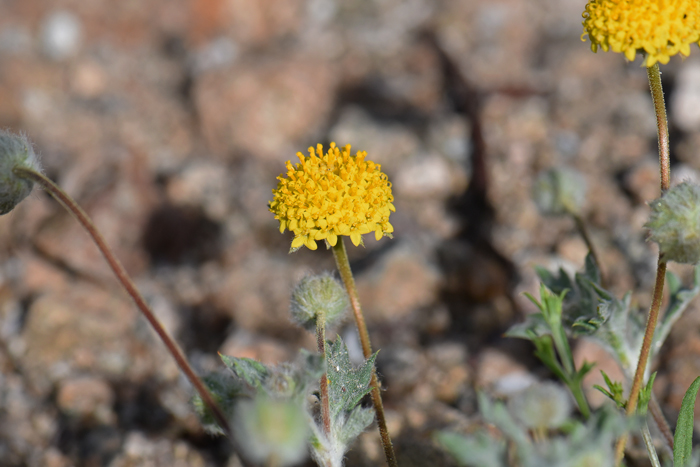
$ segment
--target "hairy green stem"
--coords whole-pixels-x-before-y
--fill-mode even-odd
[[[637,404],[639,391],[642,386],[661,305],[666,269],[666,263],[659,253],[652,305],[648,317],[642,346],[626,409],[628,415],[634,414]],[[670,188],[670,150],[667,118],[660,72],[658,63],[651,67],[647,67],[647,72],[657,123],[660,175],[660,189],[662,194]],[[619,439],[616,448],[616,457],[615,465],[619,466],[621,464],[627,439],[626,434]]]
[[[44,175],[31,169],[23,167],[17,167],[12,171],[18,176],[35,182],[41,186],[73,215],[89,234],[119,281],[134,301],[136,305],[161,339],[180,368],[187,377],[224,431],[229,435],[231,434],[229,423],[200,378],[196,374],[186,359],[182,351],[159,322],[136,287],[129,275],[108,246],[104,238],[85,211],[66,193],[57,185]]]
[[[341,277],[346,288],[355,319],[365,359],[370,358],[372,354],[372,350],[369,335],[363,314],[360,305],[359,298],[350,266],[344,242],[342,237],[338,237],[337,243],[333,248],[334,257]],[[390,467],[397,467],[398,465],[389,433],[387,428],[385,415],[378,381],[376,373],[376,369],[373,369],[370,383],[372,387],[371,395],[376,413],[378,426],[383,447],[387,463]]]
[[[657,452],[653,444],[653,440],[649,430],[648,424],[645,422],[641,428],[643,440],[645,444],[649,458],[653,467],[661,467]]]
[[[560,319],[557,325],[557,329],[553,331],[552,335],[554,344],[560,357],[560,359],[564,367],[565,372],[567,376],[573,378],[575,374],[575,364],[573,360],[571,349],[568,343],[568,339],[561,325]]]
[[[591,413],[590,407],[580,383],[578,384],[570,384],[569,388],[573,395],[581,413],[587,420],[590,417]]]

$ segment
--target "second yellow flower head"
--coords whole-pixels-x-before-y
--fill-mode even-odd
[[[294,165],[288,160],[286,164],[287,173],[278,177],[279,182],[277,188],[273,190],[274,197],[268,207],[280,224],[280,233],[288,229],[295,234],[291,247],[293,251],[304,246],[314,251],[317,247],[316,241],[327,240],[330,245],[335,246],[340,235],[348,235],[355,246],[362,244],[362,235],[373,232],[377,241],[384,236],[391,236],[394,227],[389,223],[390,212],[395,211],[390,183],[378,164],[365,159],[367,152],[361,151],[352,157],[349,144],[341,150],[333,142],[325,155],[322,144],[309,148],[309,157],[297,152],[300,162]]]
[[[594,53],[599,47],[606,51],[611,50],[615,52],[624,53],[627,59],[632,61],[638,51],[646,51],[646,59],[644,64],[648,67],[653,66],[657,61],[663,64],[668,63],[670,57],[679,53],[686,56],[690,55],[690,45],[694,43],[700,44],[700,0],[590,0],[586,6],[583,16],[584,35],[588,35]]]

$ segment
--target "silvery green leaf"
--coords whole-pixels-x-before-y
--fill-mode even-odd
[[[371,389],[369,385],[376,357],[376,353],[355,369],[350,360],[347,347],[339,336],[334,343],[327,350],[327,374],[329,382],[329,401],[332,420],[354,409],[360,402],[363,397],[369,393]]]
[[[229,373],[216,372],[209,375],[203,378],[203,382],[210,392],[214,400],[226,416],[230,418],[232,414],[235,403],[242,397],[248,397],[252,395],[243,384]],[[203,401],[198,393],[194,393],[191,402],[203,425],[206,430],[212,433],[219,434],[225,434],[219,425],[207,406]]]
[[[656,329],[652,346],[652,357],[657,354],[667,337],[670,331],[673,326],[683,313],[689,304],[700,292],[700,264],[694,269],[694,279],[692,288],[681,288],[681,283],[675,274],[668,272],[666,278],[670,294],[670,301],[662,321]]]
[[[330,414],[330,432],[325,434],[317,423],[313,423],[312,430],[313,435],[311,442],[312,455],[320,465],[341,465],[343,457],[349,446],[366,427],[373,421],[375,412],[372,408],[365,408],[360,405],[361,400],[371,391],[370,383],[376,357],[376,353],[356,368],[351,363],[346,345],[338,336],[336,340],[326,348],[326,373],[328,380],[328,394]]]
[[[304,386],[307,387],[318,382],[325,371],[325,360],[319,353],[311,352],[305,349],[301,349],[298,360],[300,361],[301,371],[300,379],[305,382]]]
[[[532,446],[526,430],[521,427],[510,414],[502,402],[492,402],[485,393],[481,392],[477,394],[479,409],[485,421],[492,424],[502,432],[504,436],[510,440],[516,445],[520,459],[530,458]]]
[[[220,354],[221,359],[228,369],[232,371],[234,375],[243,380],[253,388],[261,388],[264,381],[269,375],[269,370],[262,363],[250,358],[239,358]]]
[[[579,330],[584,331],[591,326],[595,327],[596,322],[599,318],[597,309],[600,296],[598,292],[600,277],[600,272],[590,254],[586,258],[584,271],[575,274],[573,279],[561,268],[556,276],[543,268],[537,266],[536,271],[544,285],[556,295],[560,295],[566,291],[563,302],[562,322],[569,328],[575,323],[587,323]]]
[[[519,338],[529,340],[534,336],[539,337],[551,334],[551,331],[542,313],[534,313],[526,317],[524,322],[515,324],[516,325],[511,326],[505,334],[505,337]]]
[[[357,406],[349,413],[345,422],[337,435],[339,442],[345,445],[349,445],[374,421],[375,413],[372,408],[366,408],[361,406]]]
[[[700,376],[693,381],[684,396],[678,417],[676,430],[674,438],[674,467],[687,467],[691,461],[692,449],[692,443],[694,423],[694,412],[697,394],[700,387]]]
[[[601,299],[598,309],[598,315],[600,319],[600,324],[596,330],[586,335],[607,350],[618,362],[626,373],[636,365],[643,336],[644,325],[641,314],[632,311],[631,304],[631,294],[627,293],[621,300],[614,298],[609,300]]]
[[[501,467],[507,464],[505,457],[505,451],[506,443],[502,440],[496,440],[484,432],[477,432],[474,436],[466,437],[457,433],[446,431],[440,431],[435,434],[435,438],[456,461],[461,465],[473,467]]]

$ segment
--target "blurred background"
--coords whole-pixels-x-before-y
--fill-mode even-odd
[[[541,170],[564,166],[581,171],[589,189],[584,215],[612,290],[620,296],[629,289],[642,310],[649,304],[657,250],[644,242],[645,202],[658,197],[655,122],[644,69],[615,53],[591,53],[589,42],[581,42],[583,0],[64,0],[0,0],[0,127],[29,135],[48,175],[76,198],[94,219],[155,310],[201,374],[221,367],[216,352],[275,363],[294,359],[299,347],[314,348],[313,338],[291,324],[288,314],[290,289],[303,275],[334,269],[331,253],[322,249],[288,254],[291,235],[281,235],[267,204],[286,161],[316,142],[349,144],[380,164],[394,185],[394,240],[365,238],[365,248],[349,248],[384,387],[389,423],[401,465],[450,465],[430,441],[433,429],[468,428],[474,415],[476,387],[504,396],[551,376],[533,357],[529,344],[500,336],[534,308],[521,294],[539,288],[532,266],[580,270],[587,251],[571,218],[543,218],[531,199],[532,181]],[[38,190],[0,222],[0,463],[4,466],[240,466],[227,441],[205,435],[188,402],[192,390],[77,224],[49,197]],[[661,67],[670,114],[674,181],[698,178],[700,162],[700,49],[692,47],[691,57]],[[700,319],[695,304],[677,326],[662,357],[655,389],[668,416],[675,418],[684,390],[700,371]],[[383,465],[377,430],[365,432],[347,459],[350,466]],[[598,347],[579,341],[576,358],[600,361],[598,368],[619,379],[619,371]],[[356,338],[351,324],[342,332],[352,349]],[[689,268],[675,268],[687,279]]]

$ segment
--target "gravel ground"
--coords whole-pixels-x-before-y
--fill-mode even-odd
[[[281,235],[266,205],[286,161],[316,142],[350,144],[381,165],[395,186],[394,240],[367,238],[364,248],[349,248],[383,381],[389,422],[402,466],[450,465],[430,441],[434,429],[469,427],[477,387],[503,396],[536,380],[549,378],[526,343],[502,338],[502,332],[534,308],[521,294],[538,290],[533,265],[580,269],[587,250],[570,219],[541,217],[530,196],[533,179],[541,169],[562,165],[582,171],[589,189],[584,215],[612,289],[619,295],[633,288],[635,302],[648,306],[657,250],[643,241],[648,201],[658,196],[655,122],[644,69],[614,53],[593,54],[580,37],[584,0],[191,0],[110,1],[7,0],[0,2],[0,127],[27,133],[48,174],[87,209],[170,332],[174,334],[199,372],[220,368],[217,352],[276,363],[292,359],[299,347],[314,348],[313,338],[291,324],[288,314],[290,288],[307,273],[333,269],[332,255],[322,249],[288,254],[290,235]],[[0,222],[0,464],[4,466],[240,466],[227,441],[205,435],[188,403],[191,388],[73,219],[45,194],[37,191]],[[674,181],[700,178],[700,50],[694,47],[688,59],[673,58],[662,70],[671,121]],[[675,330],[659,365],[656,392],[667,414],[674,418],[686,387],[700,371],[700,314],[693,306]],[[377,430],[368,430],[350,453],[347,466],[382,465]],[[580,342],[576,358],[596,359],[611,376],[617,371],[596,346]],[[350,325],[343,332],[350,343],[356,338]]]

